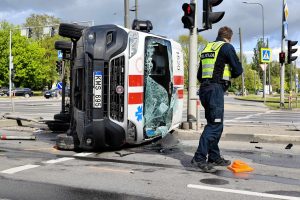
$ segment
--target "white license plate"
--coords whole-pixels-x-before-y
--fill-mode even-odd
[[[94,82],[93,101],[94,108],[101,108],[102,106],[102,83],[103,75],[101,71],[95,71],[94,74]]]

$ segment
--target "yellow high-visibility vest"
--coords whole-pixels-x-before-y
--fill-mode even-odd
[[[213,78],[213,74],[215,65],[219,52],[221,48],[225,43],[226,42],[220,41],[216,42],[214,42],[208,43],[206,47],[204,49],[201,54],[202,72],[202,79],[209,79]],[[231,78],[231,73],[230,66],[226,64],[225,65],[222,80],[227,80],[228,82]]]

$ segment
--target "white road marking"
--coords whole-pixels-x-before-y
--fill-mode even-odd
[[[52,159],[54,160],[43,161],[42,163],[48,164],[52,164],[66,161],[75,159],[76,158],[68,157],[62,157],[64,158]]]
[[[226,120],[226,122],[235,122],[242,119],[246,119],[253,118],[254,116],[254,118],[261,115],[266,114],[268,114],[272,112],[273,111],[269,110],[263,113],[258,113],[245,116],[241,117],[238,117],[231,120]]]
[[[73,155],[73,156],[80,157],[85,157],[90,155],[94,153],[86,153],[82,152],[84,153],[78,153]]]
[[[1,171],[1,173],[10,174],[12,174],[22,171],[38,167],[41,165],[32,165],[28,164],[30,165],[26,165],[13,168]]]
[[[196,185],[192,184],[188,184],[187,187],[190,188],[198,189],[202,190],[206,190],[222,192],[231,193],[239,194],[253,196],[263,197],[270,198],[278,199],[293,200],[300,200],[300,197],[296,197],[288,196],[278,195],[265,193],[253,192],[242,190],[236,190],[224,188],[212,187],[208,186]]]

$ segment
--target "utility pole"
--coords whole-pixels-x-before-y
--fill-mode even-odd
[[[271,93],[271,75],[270,71],[272,66],[272,62],[270,62],[269,65],[269,72],[268,70],[269,74],[269,83],[268,81],[269,85],[269,94],[272,94],[274,92],[272,91]]]
[[[10,28],[10,34],[9,49],[9,95],[11,103],[12,111],[13,113],[14,111],[14,103],[12,99],[12,74],[13,64],[12,49],[12,31]]]
[[[135,19],[138,19],[138,0],[135,0]]]
[[[192,1],[190,2],[195,4],[195,18],[194,27],[190,30],[189,51],[189,78],[188,85],[189,83],[188,90],[188,114],[187,118],[188,122],[191,122],[196,121],[196,115],[197,107],[196,103],[198,103],[193,99],[198,99],[197,95],[196,97],[197,89],[197,41],[198,37],[197,32],[198,34],[197,27],[197,1],[195,0],[190,0]]]
[[[294,77],[295,83],[294,87],[295,85],[295,92],[297,96],[297,92],[296,92],[298,87],[297,83],[298,85],[297,81],[298,83],[298,79],[297,68],[296,61],[294,61],[294,65],[295,75]]]
[[[299,78],[297,71],[294,73],[296,73],[295,76],[295,88],[296,98],[298,94]],[[295,70],[296,68],[296,60],[295,62]]]
[[[290,66],[290,91],[293,91],[293,87],[292,83],[293,81],[292,82],[293,76],[292,71],[293,71],[292,67],[293,69],[293,63],[291,63]]]
[[[130,28],[129,21],[129,0],[124,0],[124,24],[125,28],[129,28],[128,29]]]
[[[257,89],[256,86],[256,71],[254,69],[254,81],[255,93]]]
[[[240,59],[242,67],[243,68],[243,57],[242,42],[242,35],[241,28],[239,28],[239,32],[240,48]],[[244,71],[243,69],[242,77],[242,96],[243,96],[247,95],[245,93],[245,76]]]
[[[284,108],[284,90],[285,68],[285,63],[283,63],[281,64],[280,75],[280,108]],[[285,52],[285,28],[284,23],[285,17],[284,8],[285,4],[285,0],[283,0],[282,7],[282,35],[281,48],[281,52]]]
[[[269,92],[269,96],[271,93],[271,82],[270,69],[272,64],[270,63],[272,62],[268,63],[268,78]],[[267,38],[267,48],[269,48],[269,41]]]

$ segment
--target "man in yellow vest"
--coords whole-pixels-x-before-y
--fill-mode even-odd
[[[205,110],[205,116],[207,123],[200,138],[199,145],[191,162],[196,167],[201,171],[211,173],[216,171],[214,166],[227,166],[231,164],[231,161],[225,159],[220,155],[220,151],[218,145],[220,139],[223,131],[224,107],[224,93],[230,85],[231,78],[235,78],[241,75],[243,71],[242,66],[236,54],[234,47],[230,44],[233,33],[229,27],[226,26],[219,29],[216,41],[208,43],[201,54],[201,59],[197,75],[197,79],[201,84],[199,92],[200,100]]]

